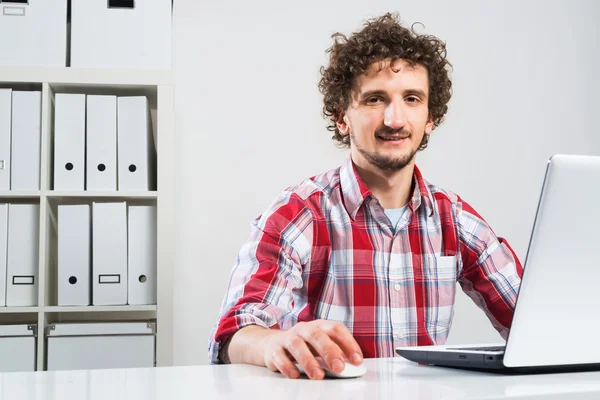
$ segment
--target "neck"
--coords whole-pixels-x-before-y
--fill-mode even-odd
[[[412,185],[414,172],[414,158],[413,161],[401,170],[397,171],[383,171],[367,163],[364,165],[359,165],[359,163],[355,163],[356,170],[360,177],[385,209],[400,208],[407,204],[411,198],[413,189]]]

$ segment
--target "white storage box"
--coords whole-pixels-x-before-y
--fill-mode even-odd
[[[71,67],[95,68],[171,69],[171,0],[71,0]]]
[[[36,371],[36,355],[37,347],[36,343],[37,331],[37,324],[21,325],[0,325],[0,372],[15,372]]]
[[[46,326],[47,352],[47,371],[60,370],[128,368],[155,367],[155,322],[147,322],[57,323]]]
[[[10,1],[0,0],[0,66],[23,67],[66,67],[67,33],[67,0],[32,0],[24,1],[14,0]]]

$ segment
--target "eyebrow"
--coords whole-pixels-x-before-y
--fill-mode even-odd
[[[378,95],[381,96],[386,95],[386,92],[382,90],[371,90],[360,94],[358,99],[364,99],[369,97]],[[404,91],[404,95],[416,95],[422,98],[422,99],[426,99],[427,98],[427,94],[423,90],[419,89],[408,89]]]

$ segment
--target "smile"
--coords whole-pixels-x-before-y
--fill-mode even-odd
[[[408,136],[400,137],[402,136],[385,136],[381,135],[383,136],[376,136],[378,140],[379,139],[385,141],[401,141],[408,138]]]

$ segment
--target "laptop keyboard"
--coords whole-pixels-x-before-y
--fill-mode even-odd
[[[454,350],[459,350],[478,351],[490,351],[494,352],[503,351],[505,350],[505,346],[498,346],[494,347],[474,347],[458,348],[454,348]]]

